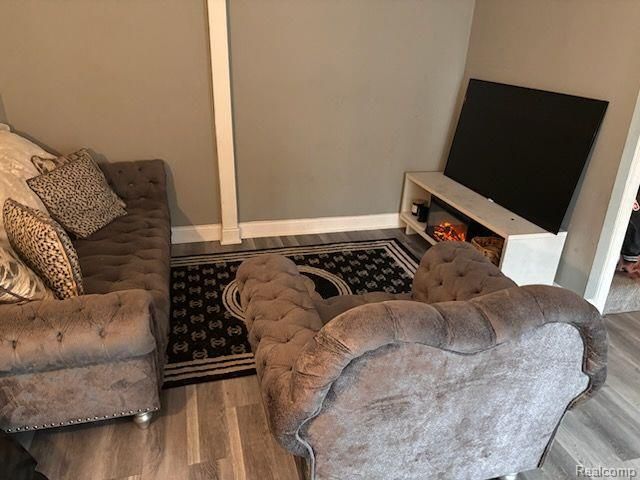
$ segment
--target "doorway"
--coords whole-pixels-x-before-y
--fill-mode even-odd
[[[602,312],[606,313],[605,309],[611,288],[618,288],[619,283],[617,277],[614,281],[615,273],[625,235],[631,214],[633,203],[640,187],[640,94],[637,101],[622,155],[603,225],[594,260],[587,283],[584,296]],[[640,280],[638,280],[638,295],[640,299]],[[640,300],[638,306],[640,309]]]

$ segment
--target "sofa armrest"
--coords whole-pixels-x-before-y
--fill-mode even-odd
[[[10,375],[43,371],[99,363],[116,361],[148,354],[157,347],[153,329],[153,306],[151,294],[143,290],[128,290],[99,295],[87,295],[61,300],[34,301],[21,305],[0,305],[0,375]]]
[[[166,202],[166,191],[167,187],[165,167],[163,160],[142,160],[140,161],[135,161],[108,163],[101,163],[100,167],[104,174],[109,184],[120,197],[126,202],[133,200],[145,199],[156,200]]]
[[[462,354],[472,354],[488,349],[512,339],[519,338],[527,332],[548,323],[569,323],[579,331],[585,345],[583,371],[589,378],[588,388],[572,404],[589,396],[603,385],[606,375],[606,332],[601,316],[593,306],[570,291],[549,286],[526,286],[502,290],[468,301],[446,302],[432,305],[413,301],[394,301],[366,304],[347,311],[329,322],[301,349],[290,374],[282,377],[279,389],[272,389],[267,410],[278,413],[271,416],[273,431],[283,446],[296,453],[308,449],[299,436],[301,426],[319,413],[329,390],[347,365],[355,359],[384,346],[396,343],[418,343]]]

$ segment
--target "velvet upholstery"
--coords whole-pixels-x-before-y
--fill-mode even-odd
[[[127,215],[119,218],[86,239],[78,239],[74,243],[79,256],[86,294],[100,294],[137,289],[143,289],[151,294],[156,315],[158,347],[159,352],[165,352],[168,337],[169,309],[170,248],[171,244],[170,218],[166,194],[166,182],[163,162],[159,160],[151,161],[123,162],[101,165],[109,184],[127,204]],[[164,364],[164,356],[160,355],[159,361]]]
[[[169,322],[170,222],[166,193],[165,169],[162,160],[101,164],[109,184],[127,204],[127,215],[115,220],[89,237],[74,242],[79,257],[86,295],[60,301],[52,300],[35,301],[20,305],[0,305],[0,429],[11,431],[104,419],[158,409]]]
[[[353,308],[369,303],[374,303],[392,300],[411,300],[411,294],[393,294],[386,292],[370,292],[359,295],[341,295],[319,300],[313,303],[324,325],[325,324],[342,313]]]
[[[379,450],[366,449],[341,457],[331,448],[340,444],[334,423],[322,420],[349,406],[326,400],[343,395],[369,398],[361,403],[364,411],[352,410],[348,413],[358,418],[379,403],[386,404],[387,388],[377,388],[381,374],[394,381],[401,398],[412,394],[413,422],[418,423],[431,416],[438,405],[425,404],[417,393],[438,385],[443,394],[469,388],[475,383],[487,383],[495,375],[512,376],[521,393],[548,386],[550,393],[537,411],[523,396],[518,409],[512,406],[508,419],[517,422],[524,417],[547,426],[526,437],[527,464],[509,462],[514,458],[498,448],[490,451],[504,460],[499,474],[513,473],[506,466],[521,469],[537,466],[565,409],[594,393],[603,383],[606,375],[606,332],[596,309],[573,293],[556,287],[540,286],[518,287],[467,243],[441,243],[432,248],[425,254],[414,280],[412,300],[390,299],[386,294],[370,294],[360,300],[320,299],[290,260],[274,255],[257,256],[244,262],[238,269],[237,277],[264,402],[272,432],[285,448],[308,459],[312,478],[424,478],[389,471]],[[379,430],[371,420],[360,444],[377,445],[385,437],[390,449],[393,444],[393,419],[381,416]],[[415,430],[412,441],[430,455],[419,459],[423,466],[447,463],[442,459],[431,458],[428,439]],[[430,366],[443,362],[443,351],[460,358],[460,368],[447,374]],[[491,408],[509,393],[504,385],[477,400]],[[536,360],[568,351],[562,370],[552,374],[552,366]],[[484,425],[471,415],[483,415],[482,409],[451,413],[450,419]],[[412,381],[404,381],[417,368],[421,369],[425,378],[417,391]],[[370,358],[386,357],[375,375],[368,375]],[[526,348],[530,370],[511,368],[522,363],[517,352]],[[473,440],[480,443],[489,430],[480,426]],[[460,397],[448,396],[451,412]],[[475,470],[458,468],[464,479]],[[436,468],[433,478],[450,478]],[[511,440],[507,433],[502,440],[506,448]],[[356,364],[362,374],[352,374]],[[492,369],[483,370],[491,359]],[[398,431],[407,429],[398,421]],[[350,470],[349,462],[361,470]],[[560,329],[547,327],[559,323]],[[576,333],[569,336],[563,328]],[[563,382],[571,388],[559,388]]]
[[[300,436],[314,448],[317,478],[382,480],[397,479],[459,479],[482,480],[531,469],[537,466],[568,402],[586,388],[589,378],[580,370],[584,348],[579,333],[572,325],[554,323],[529,331],[521,337],[473,355],[464,355],[416,343],[395,343],[360,356],[344,369],[325,398],[322,411],[301,428]]]
[[[70,365],[77,366],[114,361],[147,354],[155,350],[156,342],[153,331],[158,328],[154,325],[151,295],[144,290],[130,290],[102,295],[86,295],[59,301],[35,301],[22,305],[13,304],[1,307],[2,318],[0,322],[0,375],[19,374],[64,368]]]
[[[431,248],[425,253],[415,274],[412,291],[414,300],[429,303],[462,300],[468,300],[475,297],[511,287],[516,286],[515,282],[503,275],[497,267],[490,262],[478,251],[469,244],[461,242],[444,243],[445,247]]]

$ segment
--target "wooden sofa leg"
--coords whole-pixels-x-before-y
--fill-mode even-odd
[[[139,413],[133,416],[133,420],[136,425],[141,429],[147,429],[150,423],[153,416],[153,412],[142,412],[144,413]]]

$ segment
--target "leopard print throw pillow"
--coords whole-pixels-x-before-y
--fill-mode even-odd
[[[59,167],[64,165],[72,161],[82,158],[89,158],[95,162],[89,151],[85,147],[72,153],[63,156],[52,158],[46,158],[35,155],[31,157],[31,162],[40,174],[48,173]],[[121,199],[119,199],[119,204],[124,208],[126,208],[126,203]]]
[[[69,298],[83,294],[82,277],[77,253],[64,229],[56,222],[44,213],[21,204],[11,199],[7,199],[4,204],[3,211],[3,217],[6,233],[12,247],[21,259],[37,274],[59,299]]]
[[[27,180],[28,185],[40,198],[48,210],[52,218],[59,222],[66,230],[81,238],[86,238],[119,217],[126,215],[122,200],[112,190],[102,172],[90,155],[85,151],[83,155],[60,166],[49,172]]]

